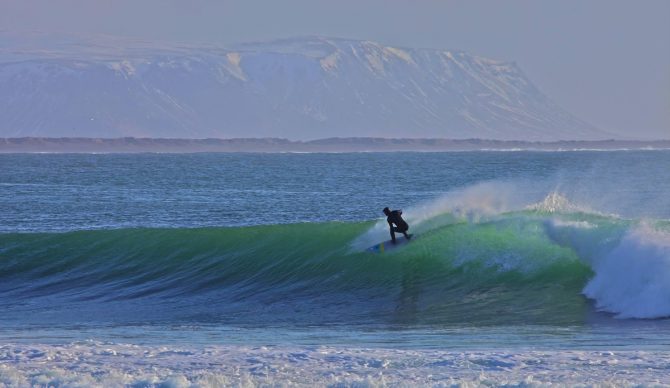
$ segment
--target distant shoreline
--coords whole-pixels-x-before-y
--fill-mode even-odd
[[[330,138],[307,141],[295,141],[278,138],[186,139],[124,137],[122,138],[69,138],[24,137],[20,138],[0,138],[0,153],[173,153],[223,152],[272,153],[294,153],[389,152],[438,152],[461,151],[602,151],[625,150],[661,150],[670,149],[670,140],[641,141],[635,140],[555,141],[548,142],[472,139],[455,140],[447,139],[374,138],[369,137]]]

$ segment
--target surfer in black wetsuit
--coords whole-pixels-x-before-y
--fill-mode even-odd
[[[396,242],[395,233],[402,233],[408,240],[412,237],[406,233],[409,228],[409,226],[405,220],[401,217],[402,211],[400,210],[395,210],[391,211],[387,206],[382,210],[387,217],[387,221],[389,225],[392,242],[395,244]]]

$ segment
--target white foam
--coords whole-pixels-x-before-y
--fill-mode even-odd
[[[373,387],[396,386],[543,386],[552,385],[609,386],[670,385],[670,353],[659,351],[640,351],[516,350],[450,351],[336,347],[328,346],[290,347],[209,346],[204,348],[167,346],[143,346],[89,341],[62,345],[33,345],[7,344],[0,346],[0,386],[107,387],[112,386],[185,387],[256,386],[352,386]]]
[[[603,226],[581,221],[563,221],[559,219],[551,219],[546,222],[546,230],[549,237],[558,244],[572,248],[578,256],[592,268],[594,276],[583,289],[583,294],[594,300],[600,310],[615,313],[620,318],[658,318],[670,316],[670,233],[653,227],[647,223],[635,223],[620,221]]]
[[[670,233],[657,230],[647,225],[643,224],[634,228],[626,233],[615,248],[599,257],[596,257],[592,264],[595,275],[584,288],[584,294],[596,301],[597,307],[603,310],[615,313],[622,318],[657,318],[670,316]]]

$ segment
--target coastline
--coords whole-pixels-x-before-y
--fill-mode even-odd
[[[372,138],[367,137],[353,138],[332,138],[304,141],[298,141],[276,138],[188,139],[152,138],[81,138],[69,137],[63,138],[24,137],[20,138],[0,138],[0,153],[198,153],[202,152],[251,153],[335,153],[358,152],[445,152],[468,151],[614,151],[637,150],[663,150],[670,149],[670,140],[643,141],[639,140],[570,140],[545,142],[533,141],[470,139],[448,139]]]

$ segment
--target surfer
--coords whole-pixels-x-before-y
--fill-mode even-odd
[[[387,217],[387,221],[389,225],[392,242],[395,244],[396,242],[395,233],[402,233],[408,240],[412,237],[406,233],[409,228],[409,226],[405,220],[401,217],[402,211],[400,210],[395,210],[391,211],[387,206],[382,210]]]

